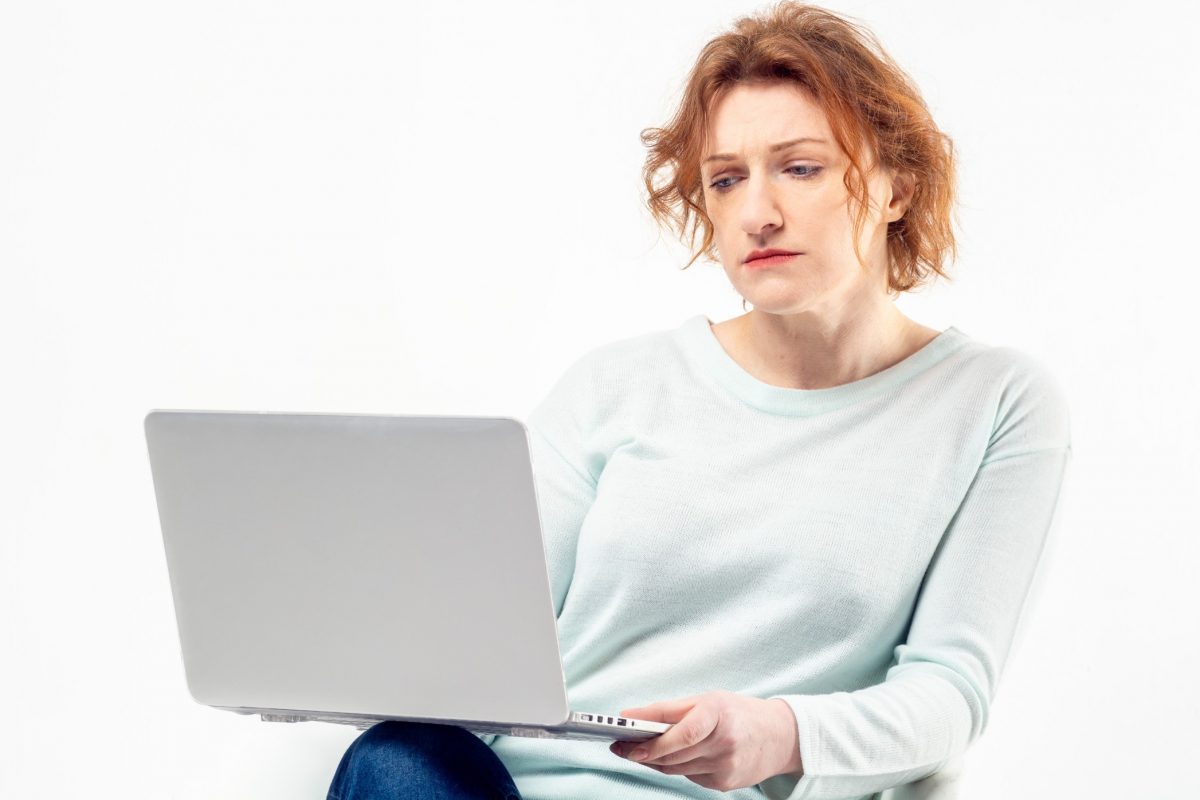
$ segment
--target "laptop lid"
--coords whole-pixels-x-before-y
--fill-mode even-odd
[[[276,710],[524,725],[556,725],[568,719],[568,707],[525,425],[514,418],[153,410],[145,417],[145,430],[188,688],[198,703],[233,710]]]

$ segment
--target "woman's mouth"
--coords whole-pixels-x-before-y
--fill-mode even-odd
[[[779,254],[750,260],[745,262],[745,266],[750,269],[764,268],[786,263],[790,260],[796,258],[799,254]]]

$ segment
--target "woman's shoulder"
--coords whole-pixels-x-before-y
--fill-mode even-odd
[[[598,414],[605,409],[612,411],[614,406],[623,404],[639,395],[629,387],[644,386],[648,379],[663,375],[665,362],[671,358],[672,343],[669,328],[620,337],[584,349],[571,358],[560,372],[546,401],[581,408],[586,406]]]
[[[1045,358],[1021,347],[987,343],[964,335],[965,343],[954,355],[953,366],[967,390],[980,393],[986,398],[995,416],[989,450],[991,457],[1002,455],[1006,445],[1015,445],[1019,450],[1034,445],[1041,448],[1070,447],[1070,416],[1068,396],[1064,385],[1057,372]]]
[[[656,370],[666,358],[670,357],[675,346],[670,327],[619,337],[587,348],[573,360],[567,370],[588,374],[595,378],[602,378],[608,381],[636,380],[641,372]]]
[[[1057,389],[1061,391],[1061,385],[1054,368],[1041,356],[1021,347],[988,343],[956,330],[965,342],[956,352],[957,368],[967,370],[1014,390],[1037,386],[1046,391]]]

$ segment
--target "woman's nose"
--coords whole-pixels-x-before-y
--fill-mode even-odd
[[[742,194],[743,205],[741,209],[742,226],[747,233],[756,234],[768,226],[778,226],[782,222],[778,199],[773,188],[765,179],[750,177],[744,184],[746,190]]]

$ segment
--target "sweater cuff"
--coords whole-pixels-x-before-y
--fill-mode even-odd
[[[768,800],[801,800],[812,797],[816,776],[820,775],[818,729],[805,696],[801,695],[775,695],[766,699],[783,699],[792,710],[796,721],[799,748],[803,765],[803,775],[798,779],[792,774],[783,774],[774,776],[758,784],[758,788],[763,792]]]

